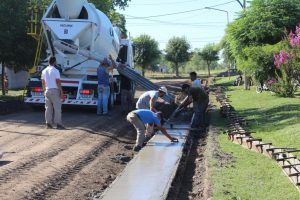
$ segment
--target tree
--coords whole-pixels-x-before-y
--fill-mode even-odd
[[[124,15],[121,14],[117,12],[113,11],[111,11],[109,15],[109,17],[113,25],[118,27],[118,29],[119,27],[122,33],[124,38],[128,38],[127,37],[126,20]]]
[[[0,51],[0,61],[3,65],[3,72],[5,67],[9,67],[18,70],[26,66],[31,65],[32,61],[32,55],[34,55],[34,42],[31,38],[26,35],[27,27],[27,1],[17,0],[3,0],[0,4],[0,42],[1,46]],[[2,74],[2,83],[4,79],[4,74]],[[2,89],[2,93],[5,94],[5,93]]]
[[[219,56],[218,55],[219,51],[215,45],[213,44],[209,44],[205,46],[202,50],[202,51],[199,52],[199,54],[204,61],[205,59],[205,61],[207,65],[208,71],[208,76],[210,77],[211,73],[210,75],[210,70],[211,64],[214,60],[215,61],[219,60]]]
[[[168,41],[165,52],[166,52],[166,56],[165,54],[166,59],[174,64],[174,66],[176,73],[177,78],[179,75],[179,64],[182,63],[183,63],[189,60],[189,53],[190,45],[188,41],[187,41],[185,37],[173,37]]]
[[[143,34],[133,40],[135,49],[135,55],[134,59],[136,63],[142,67],[142,72],[144,76],[145,69],[147,69],[149,68],[151,64],[153,64],[159,59],[160,53],[158,46],[158,42],[151,38],[149,35]]]
[[[124,37],[127,37],[127,33],[125,16],[117,12],[116,12],[115,8],[118,7],[123,10],[128,6],[128,2],[130,2],[130,0],[90,0],[91,4],[92,2],[96,7],[97,8],[106,14],[114,25],[120,28],[121,32],[123,33]]]
[[[116,7],[120,7],[119,8],[124,10],[128,5],[128,2],[130,2],[130,0],[89,0],[89,2],[93,3],[96,7],[97,8],[103,12],[108,15],[113,9],[114,11]]]
[[[300,22],[300,0],[253,0],[250,7],[248,8],[240,14],[239,18],[229,25],[226,31],[226,35],[225,40],[229,47],[230,51],[237,61],[237,65],[242,68],[246,69],[246,66],[250,66],[246,63],[246,55],[242,52],[244,52],[244,48],[253,46],[269,44],[273,45],[281,41],[281,40],[285,35],[285,30],[294,30],[295,26]]]
[[[190,67],[194,69],[193,71],[197,71],[198,70],[203,69],[204,65],[203,66],[203,61],[199,54],[199,51],[201,50],[197,49],[195,51],[191,53],[191,57],[189,62],[187,63]]]

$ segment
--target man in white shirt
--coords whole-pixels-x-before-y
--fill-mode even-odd
[[[157,111],[154,106],[155,106],[156,100],[157,102],[158,97],[162,98],[164,96],[168,94],[167,89],[165,86],[161,86],[158,90],[158,91],[153,90],[151,91],[146,92],[140,96],[136,104],[136,109],[148,109],[154,112],[158,112]]]
[[[197,79],[197,73],[195,72],[191,72],[190,74],[190,78],[192,83],[191,84],[192,87],[201,87],[201,80],[199,79]]]
[[[53,127],[53,124],[56,124],[57,129],[65,129],[62,124],[61,115],[61,108],[63,96],[63,91],[61,85],[60,74],[58,70],[54,67],[56,63],[56,58],[54,57],[50,57],[49,62],[49,66],[42,71],[42,75],[41,76],[43,89],[45,97],[45,112],[46,128],[49,129]]]

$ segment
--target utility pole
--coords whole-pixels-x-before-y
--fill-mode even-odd
[[[215,10],[218,11],[225,12],[227,15],[227,27],[229,24],[229,15],[228,11],[224,10],[211,7],[205,7],[205,9]],[[231,64],[229,64],[228,69],[228,77],[230,81],[230,72]]]
[[[205,7],[205,9],[215,10],[223,12],[226,12],[227,16],[227,26],[229,23],[229,15],[228,11],[224,10],[211,7]]]
[[[251,88],[249,86],[250,82],[249,84],[249,79],[246,75],[246,71],[244,71],[244,89],[247,90]],[[245,12],[246,9],[246,0],[243,0],[243,4],[240,0],[236,0],[241,6]]]

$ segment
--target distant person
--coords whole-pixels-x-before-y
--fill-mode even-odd
[[[129,113],[133,108],[133,96],[132,83],[131,79],[130,79],[123,75],[119,76],[121,77],[121,103],[122,113]]]
[[[127,115],[127,119],[135,128],[137,132],[137,136],[136,143],[133,149],[135,151],[139,151],[142,147],[145,140],[146,127],[144,126],[147,124],[152,124],[156,126],[171,142],[178,142],[178,139],[169,135],[166,130],[166,129],[162,127],[163,123],[163,117],[161,112],[155,113],[147,109],[140,109],[131,112]]]
[[[201,80],[199,79],[197,79],[197,73],[195,72],[191,72],[190,75],[191,83],[192,87],[201,87]]]
[[[60,75],[59,71],[55,68],[56,61],[56,57],[50,57],[49,62],[49,66],[45,68],[42,72],[41,78],[42,80],[42,85],[45,97],[45,112],[46,128],[48,129],[53,128],[53,124],[55,124],[57,129],[65,129],[63,125],[62,126],[61,111],[62,101],[64,97],[63,96],[63,91],[61,85]]]
[[[153,90],[151,91],[146,92],[140,96],[136,104],[136,109],[148,109],[154,112],[158,112],[155,108],[155,104],[159,96],[161,98],[168,94],[167,88],[165,86],[161,86],[158,90],[158,91]]]
[[[108,101],[110,94],[110,86],[109,75],[109,71],[113,70],[113,69],[116,65],[114,61],[111,56],[110,54],[109,56],[109,60],[108,58],[104,58],[97,69],[98,85],[98,96],[97,111],[97,115],[108,115]]]

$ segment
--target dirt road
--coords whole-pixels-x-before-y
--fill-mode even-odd
[[[0,160],[0,200],[29,199],[58,199],[77,200],[91,199],[95,196],[99,195],[104,189],[110,185],[117,176],[125,168],[126,164],[121,162],[117,163],[111,160],[118,154],[123,154],[129,158],[133,157],[132,148],[134,144],[136,135],[135,131],[131,125],[125,119],[126,116],[121,114],[120,106],[116,106],[110,117],[101,116],[97,116],[94,110],[74,108],[63,109],[63,121],[68,130],[44,129],[44,110],[34,111],[27,109],[13,114],[0,116],[0,151],[7,151]],[[178,89],[183,80],[168,80],[158,83],[166,85],[170,88]],[[198,190],[200,186],[196,187],[191,185],[182,191],[181,199],[191,199],[189,193],[194,190]],[[191,177],[194,173],[196,167],[192,167],[189,174],[185,176],[187,180],[192,181]],[[195,166],[194,162],[197,156],[192,156],[191,165]],[[136,97],[140,95],[143,91],[141,90],[136,93]]]
[[[128,156],[132,157],[132,151],[127,149],[133,145],[135,137],[135,133],[132,127],[125,121],[125,116],[121,114],[117,106],[111,117],[100,117],[96,116],[94,111],[81,109],[79,113],[76,109],[66,109],[63,113],[63,121],[68,130],[45,129],[43,125],[44,121],[44,115],[43,111],[35,111],[27,110],[17,113],[0,117],[0,149],[7,152],[0,161],[0,199],[86,199],[96,193],[108,186],[116,176],[126,166],[123,164],[112,162],[111,158],[120,153],[124,153]]]

